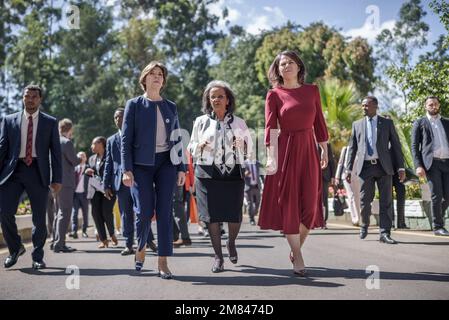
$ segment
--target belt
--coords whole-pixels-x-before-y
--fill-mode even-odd
[[[365,159],[364,164],[376,165],[378,163],[378,159],[373,159],[371,160],[366,160]]]

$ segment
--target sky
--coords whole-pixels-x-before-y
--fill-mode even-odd
[[[361,36],[367,38],[370,44],[374,44],[375,38],[379,32],[385,28],[393,28],[398,16],[400,7],[406,1],[394,0],[275,0],[221,0],[210,8],[214,13],[219,14],[222,8],[227,7],[229,11],[228,19],[232,25],[241,25],[249,32],[253,34],[259,33],[263,30],[268,30],[274,27],[282,25],[288,20],[307,27],[312,22],[321,21],[339,30],[348,37]],[[422,4],[427,12],[424,21],[430,25],[429,45],[436,41],[439,35],[446,32],[438,17],[429,7],[430,0],[423,0]],[[220,27],[224,28],[223,20]]]

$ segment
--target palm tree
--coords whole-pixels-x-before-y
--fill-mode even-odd
[[[356,104],[358,97],[358,95],[354,84],[350,82],[344,82],[334,78],[327,78],[317,82],[320,90],[322,108],[328,127],[333,148],[338,154],[344,145],[348,144],[351,132],[352,124],[353,122],[362,116],[361,108]]]

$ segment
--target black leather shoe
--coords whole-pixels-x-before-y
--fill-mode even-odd
[[[130,248],[125,248],[122,252],[121,250],[121,255],[123,256],[135,254],[135,253],[134,249]]]
[[[32,268],[36,270],[43,269],[47,268],[46,267],[46,265],[44,261],[42,260],[40,261],[33,261],[32,264]]]
[[[19,256],[23,255],[26,251],[24,246],[22,245],[19,249],[19,251],[8,256],[4,262],[4,266],[5,268],[9,268],[16,264],[18,260]]]
[[[366,227],[361,227],[360,230],[360,239],[365,239],[368,234],[368,228]]]
[[[71,232],[73,233],[69,233],[69,237],[73,238],[74,239],[78,239],[78,235],[77,232]]]
[[[158,250],[157,246],[156,245],[153,241],[149,241],[151,242],[147,243],[146,247],[150,249],[154,252],[157,252]]]
[[[51,243],[50,246],[50,250],[54,250],[54,243]]]
[[[380,237],[379,241],[383,243],[390,244],[397,244],[397,240],[396,242],[394,239],[393,240],[389,234],[382,234]]]
[[[250,225],[254,226],[255,224],[256,226],[256,223],[254,219],[250,220]]]
[[[400,224],[402,225],[398,225],[397,229],[409,229],[411,228],[404,224]]]
[[[62,246],[64,247],[56,248],[55,247],[54,252],[57,253],[63,252],[64,253],[70,253],[76,251],[77,249],[70,247],[66,246]]]
[[[434,235],[439,236],[449,236],[449,232],[444,228],[439,228],[441,229],[438,229],[434,231]]]
[[[83,232],[82,235],[83,238],[88,238],[88,234],[85,232]]]

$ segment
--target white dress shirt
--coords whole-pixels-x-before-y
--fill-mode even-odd
[[[21,124],[21,141],[19,158],[25,158],[26,156],[27,132],[28,134],[28,118],[30,114],[24,110],[23,112]],[[33,127],[33,132],[32,153],[32,157],[37,157],[35,144],[36,140],[37,129],[39,117],[39,111],[37,111],[32,115]]]
[[[449,148],[448,137],[447,137],[442,124],[440,114],[434,117],[428,114],[427,113],[427,118],[429,119],[434,137],[433,142],[433,154],[434,158],[445,159],[449,159]]]

